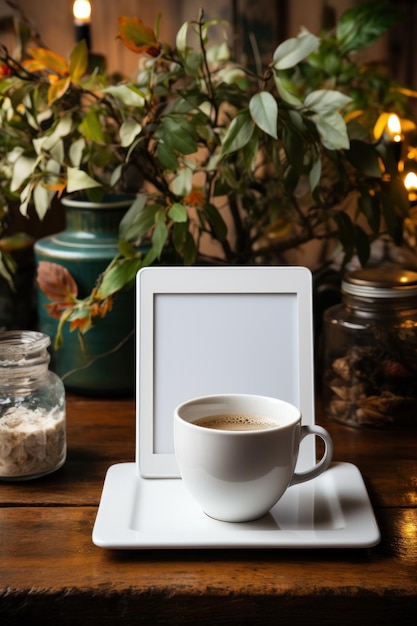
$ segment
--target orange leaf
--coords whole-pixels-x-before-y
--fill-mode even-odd
[[[26,59],[22,61],[23,68],[24,67],[28,72],[32,73],[39,72],[45,70],[45,66],[44,63],[34,59]]]
[[[68,89],[70,85],[70,78],[64,78],[52,83],[48,90],[48,104],[51,104],[63,96]]]
[[[74,279],[66,268],[56,263],[41,261],[38,266],[37,275],[37,283],[42,292],[50,299],[58,303],[72,303],[77,296],[78,292],[78,288]]]
[[[48,49],[42,48],[32,48],[27,51],[31,54],[34,61],[26,61],[25,65],[31,67],[31,62],[33,66],[38,68],[36,69],[30,69],[27,71],[38,71],[44,69],[49,70],[59,75],[63,76],[68,75],[69,71],[68,61],[60,55],[57,54]]]
[[[160,45],[153,30],[142,22],[138,17],[132,17],[120,16],[118,20],[119,26],[119,37],[127,48],[138,54],[145,53],[155,57],[160,53]]]
[[[66,183],[64,182],[58,182],[56,183],[45,183],[44,186],[47,189],[51,191],[56,192],[58,193],[58,197],[61,197],[62,194],[66,188]]]
[[[46,303],[45,308],[50,316],[56,319],[60,320],[63,312],[67,309],[68,309],[68,303],[66,302],[53,302],[48,304],[47,305]]]
[[[86,331],[90,328],[91,324],[91,321],[89,316],[88,316],[81,318],[77,318],[70,322],[70,332],[75,331],[73,330],[79,329],[82,333]]]
[[[112,310],[113,302],[112,297],[108,297],[104,299],[97,302],[95,302],[91,305],[91,315],[94,317],[99,317],[103,318],[106,314]]]

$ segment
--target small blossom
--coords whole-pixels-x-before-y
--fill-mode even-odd
[[[9,77],[13,75],[13,72],[11,68],[5,63],[1,64],[0,65],[0,79]]]
[[[205,199],[205,195],[203,192],[196,189],[193,189],[184,199],[184,203],[193,206],[204,206]]]
[[[87,315],[88,316],[77,318],[75,319],[70,322],[70,332],[71,332],[78,329],[82,333],[87,331],[91,326],[91,320],[89,316]]]
[[[113,299],[110,297],[105,298],[105,299],[95,302],[91,305],[91,313],[92,317],[99,317],[104,318],[106,314],[112,310],[113,303]]]

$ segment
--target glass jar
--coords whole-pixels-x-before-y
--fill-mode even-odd
[[[384,267],[379,269],[359,270],[347,274],[341,285],[342,303],[328,309],[324,315],[323,334],[323,392],[324,410],[328,417],[348,425],[358,427],[381,427],[417,424],[417,272]]]
[[[15,330],[0,333],[0,480],[20,480],[36,478],[52,472],[62,466],[66,458],[65,390],[61,379],[48,369],[50,358],[48,347],[50,343],[50,337],[40,332]]]

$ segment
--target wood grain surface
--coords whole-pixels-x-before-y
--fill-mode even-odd
[[[67,400],[68,459],[64,467],[49,476],[30,482],[0,483],[0,625],[26,624],[197,624],[321,624],[414,624],[417,607],[417,484],[416,431],[384,431],[356,430],[326,421],[319,408],[316,421],[329,428],[335,443],[335,460],[351,462],[358,466],[365,480],[382,534],[381,544],[371,549],[255,550],[189,550],[111,551],[93,546],[91,536],[106,470],[113,463],[133,461],[135,452],[135,400],[95,400],[69,396]]]

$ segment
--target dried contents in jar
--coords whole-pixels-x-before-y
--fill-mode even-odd
[[[31,410],[21,406],[17,406],[8,409],[0,418],[0,477],[21,477],[42,475],[54,470],[64,462],[66,450],[65,427],[65,413],[59,408],[52,410],[48,413],[40,409]]]
[[[353,426],[386,426],[394,423],[398,425],[410,423],[416,419],[417,409],[417,394],[416,375],[383,349],[376,346],[352,346],[345,354],[334,359],[325,374],[327,401],[327,413],[331,418]]]
[[[47,335],[34,331],[11,330],[0,332],[0,480],[25,480],[39,477],[52,472],[62,466],[66,459],[65,404],[65,389],[62,380],[53,372],[49,370],[50,356],[48,350],[50,339]]]

